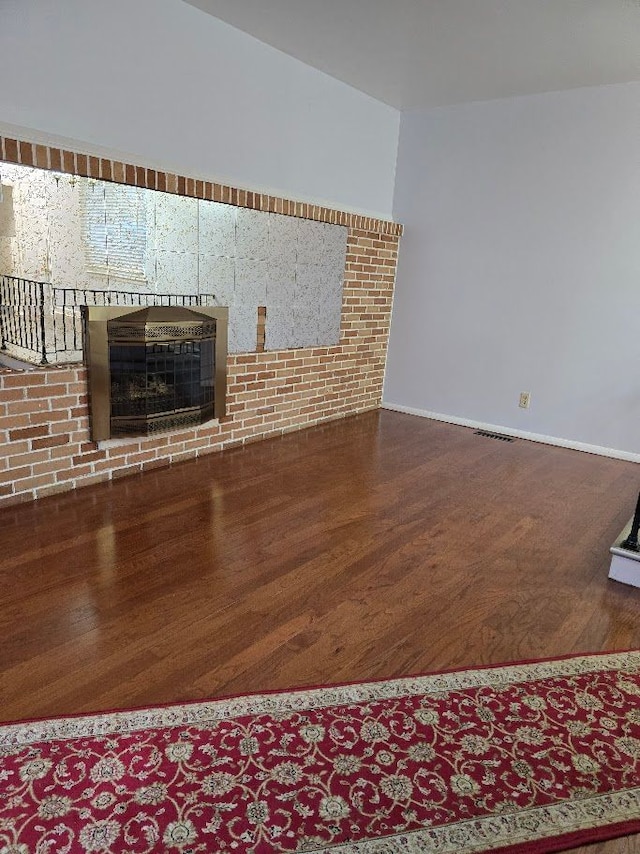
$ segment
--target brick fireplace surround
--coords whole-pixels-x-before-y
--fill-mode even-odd
[[[56,148],[0,137],[0,160],[86,176],[255,209],[348,226],[348,238],[339,345],[260,352],[257,341],[256,352],[228,355],[227,417],[215,422],[154,437],[96,443],[90,442],[86,368],[81,364],[22,371],[0,370],[0,507],[6,506],[172,464],[202,455],[380,407],[401,225],[385,221],[257,193]]]

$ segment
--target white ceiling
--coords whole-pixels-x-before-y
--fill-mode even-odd
[[[630,81],[640,79],[640,0],[185,0],[204,11],[398,109],[408,109]]]

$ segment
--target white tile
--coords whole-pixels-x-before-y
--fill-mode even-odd
[[[334,275],[330,275],[326,270],[322,270],[319,275],[316,287],[316,301],[319,309],[326,310],[340,310],[343,296],[343,287],[342,280]]]
[[[257,306],[267,304],[267,283],[269,276],[269,261],[238,258],[236,262],[235,291],[235,303]]]
[[[297,248],[299,225],[299,218],[270,213],[269,218],[269,256],[273,263],[294,263],[297,259]]]
[[[298,235],[298,262],[305,264],[320,264],[322,261],[322,255],[324,244],[324,223],[300,219]]]
[[[267,259],[269,255],[269,213],[241,208],[237,209],[236,252],[238,258],[261,260]]]
[[[201,293],[213,293],[216,297],[216,305],[230,305],[234,299],[235,279],[235,262],[233,258],[200,254],[199,259],[199,289]]]
[[[294,339],[293,317],[289,308],[268,307],[266,320],[265,349],[269,350],[286,349],[295,346]]]
[[[198,294],[198,260],[195,252],[165,252],[157,251],[157,293],[186,294]]]
[[[318,341],[318,313],[314,310],[302,310],[295,306],[293,314],[293,346],[300,347],[306,347],[315,346]]]
[[[319,265],[313,264],[297,264],[297,285],[294,305],[298,311],[305,312],[309,312],[318,306],[319,295],[322,291],[323,279],[323,270]]]
[[[197,199],[165,193],[160,193],[156,199],[156,216],[155,229],[156,247],[159,252],[197,252],[198,246],[198,203]]]
[[[270,260],[268,270],[266,301],[266,305],[283,305],[291,307],[294,301],[297,290],[296,267],[294,262]]]
[[[237,207],[200,199],[199,204],[199,250],[201,254],[234,257],[236,253],[236,231]]]

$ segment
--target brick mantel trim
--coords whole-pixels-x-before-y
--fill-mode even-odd
[[[7,162],[125,184],[248,208],[336,224],[386,235],[401,236],[403,227],[397,223],[342,211],[308,203],[300,202],[229,186],[209,181],[192,178],[100,157],[21,140],[0,136],[0,158]]]
[[[90,155],[0,136],[0,157],[6,161],[265,211],[347,226],[348,230],[339,344],[332,346],[230,354],[227,363],[228,387],[226,418],[191,429],[117,443],[93,443],[90,437],[86,367],[79,365],[39,368],[29,371],[0,371],[0,508],[168,465],[249,442],[264,439],[380,407],[401,226],[396,223],[240,189]]]

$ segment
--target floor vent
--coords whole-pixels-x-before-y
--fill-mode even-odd
[[[506,435],[484,430],[476,430],[474,434],[485,437],[499,440],[505,442],[513,442],[514,438]]]

